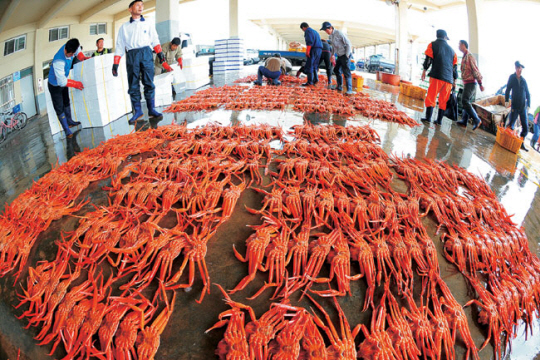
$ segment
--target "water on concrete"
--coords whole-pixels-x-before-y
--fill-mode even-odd
[[[445,117],[441,126],[423,125],[411,129],[397,124],[358,118],[350,120],[327,114],[305,114],[289,111],[219,111],[210,112],[165,114],[162,121],[138,125],[137,130],[187,121],[190,126],[203,125],[210,122],[229,123],[263,123],[278,124],[287,127],[306,121],[344,125],[370,124],[380,135],[382,147],[386,152],[419,159],[427,158],[443,160],[462,167],[482,177],[492,188],[515,222],[524,228],[532,251],[539,255],[540,225],[540,154],[534,152],[513,154],[495,144],[495,137],[487,132],[461,128]],[[92,148],[116,135],[126,134],[136,129],[127,124],[128,115],[102,128],[82,129],[71,139],[66,139],[60,134],[51,137],[46,117],[32,119],[23,131],[12,133],[0,147],[0,204],[9,203],[57,164],[65,162],[85,148]],[[205,330],[215,323],[220,312],[228,309],[216,287],[200,306],[196,303],[203,285],[197,281],[192,290],[178,295],[174,313],[163,335],[156,359],[215,359],[214,351],[223,334],[223,329],[204,334]],[[239,264],[232,251],[233,242],[241,253],[246,250],[244,241],[253,231],[245,225],[258,223],[259,217],[240,210],[245,205],[256,209],[259,205],[263,195],[248,189],[242,195],[231,219],[220,226],[210,245],[206,260],[212,281],[228,289],[232,288],[246,275],[247,265]],[[50,359],[46,354],[51,348],[38,346],[32,338],[36,333],[35,329],[23,330],[25,323],[14,318],[19,313],[11,308],[16,301],[16,288],[11,277],[0,278],[0,359],[14,358],[19,348],[25,357],[31,359]],[[360,312],[365,290],[362,280],[351,284],[352,297],[341,298],[340,302],[351,324],[368,323],[372,312]],[[458,302],[463,304],[470,299],[466,283],[454,266],[447,262],[442,253],[442,242],[437,242],[442,275]],[[400,96],[395,88],[369,83],[372,95],[395,103],[412,117],[419,120],[423,107],[421,102]],[[44,234],[44,238],[33,253],[29,265],[33,266],[40,259],[47,258],[55,251],[51,241],[58,238],[61,230],[66,231],[76,226],[74,221],[63,223],[57,222]],[[514,339],[510,359],[531,359],[540,353],[540,324],[537,320],[533,335],[525,342],[524,336]],[[466,312],[473,337],[477,346],[482,344],[487,333],[486,327],[477,325],[477,312],[469,307]],[[246,290],[233,296],[234,300],[246,302],[245,297],[251,295],[263,285],[265,276],[260,276]],[[271,290],[249,303],[258,315],[267,310]],[[493,353],[490,345],[480,352],[481,359],[492,359]],[[435,239],[435,223],[429,221],[425,224],[431,236]],[[217,85],[230,82],[234,77],[214,80]],[[97,193],[103,184],[97,184],[87,191]],[[463,355],[463,347],[457,345],[458,354]],[[93,202],[107,201],[98,197]],[[301,305],[309,306],[305,299]],[[328,302],[324,303],[331,310]]]

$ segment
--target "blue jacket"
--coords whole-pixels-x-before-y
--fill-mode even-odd
[[[59,61],[65,62],[64,63],[64,69],[65,77],[67,78],[71,69],[71,66],[73,61],[73,57],[66,57],[64,53],[64,51],[65,45],[58,50],[58,51],[55,55],[51,63],[51,70],[50,68],[48,79],[50,84],[55,86],[59,86],[57,78],[55,72],[53,68],[53,63]]]
[[[307,46],[311,46],[313,48],[321,48],[322,50],[322,42],[319,33],[310,27],[308,27],[305,32],[304,34],[305,40]]]
[[[507,85],[505,96],[505,101],[508,102],[509,98],[510,92],[512,92],[512,102],[511,107],[512,109],[521,110],[526,107],[530,107],[530,94],[528,88],[527,83],[522,76],[519,82],[515,73],[509,77]]]

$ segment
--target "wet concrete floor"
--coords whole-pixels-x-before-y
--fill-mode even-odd
[[[445,117],[441,126],[419,126],[412,129],[397,124],[360,118],[349,120],[326,114],[305,114],[289,111],[278,112],[258,111],[229,111],[219,110],[211,113],[188,113],[164,114],[164,119],[157,123],[145,123],[143,128],[187,121],[191,126],[213,122],[226,124],[240,122],[249,124],[263,122],[285,126],[301,123],[306,120],[316,123],[331,123],[342,125],[353,123],[370,124],[380,135],[382,148],[388,153],[420,159],[426,158],[443,160],[458,165],[483,178],[491,187],[509,214],[514,214],[513,221],[523,227],[528,237],[530,249],[538,255],[540,251],[540,154],[536,152],[513,154],[495,144],[495,136],[482,130],[463,129]],[[60,134],[51,137],[46,117],[31,119],[25,129],[10,134],[0,148],[0,207],[12,201],[35,181],[47,173],[58,163],[63,163],[84,149],[95,147],[114,136],[128,133],[134,130],[124,116],[103,128],[83,129],[71,139],[66,139]],[[227,309],[217,288],[213,287],[201,305],[196,303],[203,285],[198,281],[191,291],[179,294],[174,312],[163,336],[156,359],[215,359],[214,351],[223,334],[223,329],[204,334],[205,330],[215,323],[220,312]],[[209,244],[207,262],[212,282],[221,284],[226,289],[232,288],[246,275],[247,265],[239,263],[232,251],[233,242],[241,253],[245,250],[245,240],[253,231],[245,225],[259,223],[259,218],[242,210],[245,205],[254,208],[260,207],[261,195],[248,189],[243,194],[231,219],[223,224]],[[25,322],[14,318],[20,313],[12,309],[19,286],[13,287],[13,279],[8,276],[0,280],[0,360],[16,358],[19,347],[23,358],[34,359],[48,359],[49,346],[39,347],[32,338],[36,333],[35,329],[23,330]],[[400,96],[396,88],[369,81],[371,95],[396,103],[400,109],[419,121],[423,109],[422,102]],[[463,304],[471,298],[462,275],[443,257],[441,241],[434,241],[438,249],[442,276],[459,302]],[[360,312],[365,290],[363,280],[351,283],[352,297],[341,298],[340,302],[351,324],[368,323],[372,312]],[[526,341],[523,336],[515,339],[508,359],[531,359],[540,353],[540,324],[537,320],[533,336]],[[264,283],[267,274],[259,277],[243,291],[234,295],[232,299],[250,304],[259,316],[267,309],[271,290],[249,303],[245,298],[256,292]],[[476,320],[477,314],[470,308],[466,308],[473,337],[477,346],[482,344],[487,333],[486,327],[480,327]],[[33,266],[39,260],[54,252],[53,243],[44,241],[38,244],[29,265]],[[68,230],[76,225],[72,223],[55,222],[45,238],[58,239],[61,230]],[[493,348],[489,345],[479,354],[482,359],[493,359]],[[425,223],[432,239],[436,239],[434,222]],[[231,79],[216,79],[216,84],[229,83]],[[464,353],[459,343],[456,347],[461,359]],[[87,191],[97,192],[101,184],[97,184]],[[329,271],[325,265],[322,277]],[[304,299],[301,306],[310,306]],[[331,306],[325,306],[333,316]]]

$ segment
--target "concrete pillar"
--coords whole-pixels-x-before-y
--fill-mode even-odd
[[[179,37],[180,29],[180,6],[178,0],[156,0],[156,28],[159,38],[161,44],[171,41],[175,37]]]
[[[238,0],[229,0],[229,38],[239,38],[239,28],[238,23],[239,25],[238,6]]]
[[[469,51],[475,56],[479,63],[481,59],[479,58],[480,52],[480,25],[479,16],[481,12],[483,4],[483,0],[466,0],[466,3],[468,15],[469,39]]]
[[[410,80],[410,75],[408,71],[407,61],[409,48],[408,37],[408,19],[407,15],[408,9],[408,0],[402,0],[396,4],[396,51],[396,62],[395,60],[396,68],[395,73],[406,79]]]

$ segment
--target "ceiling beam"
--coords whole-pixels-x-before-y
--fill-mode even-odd
[[[63,8],[69,4],[72,0],[59,0],[55,2],[55,3],[45,14],[39,21],[38,24],[37,28],[43,28],[53,19],[60,13]]]
[[[82,14],[80,16],[80,22],[82,23],[84,22],[93,16],[122,1],[123,0],[104,0],[97,5],[88,10]]]
[[[0,20],[0,33],[2,32],[7,22],[19,4],[20,4],[21,0],[11,0]]]

